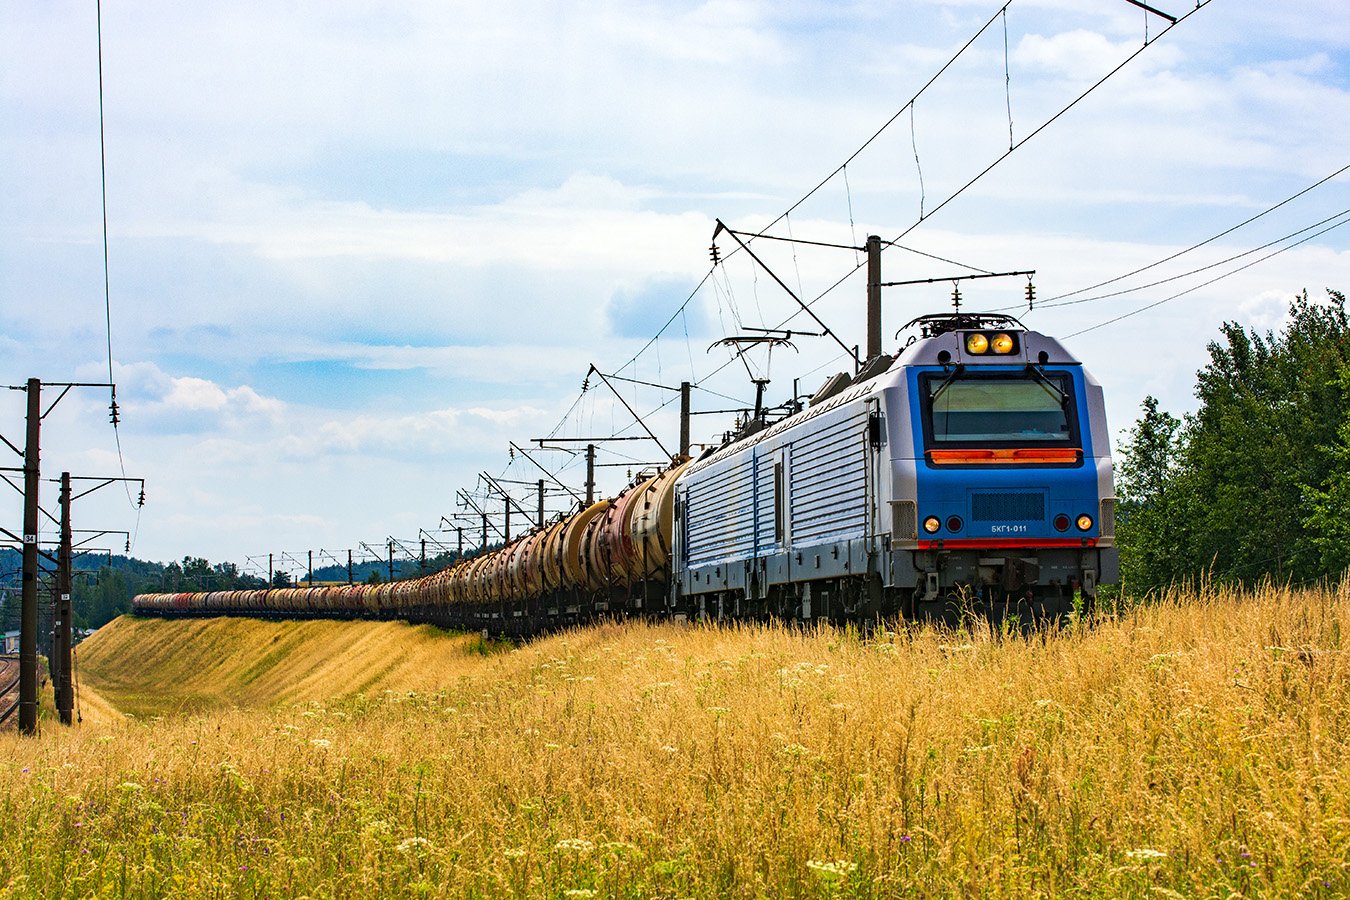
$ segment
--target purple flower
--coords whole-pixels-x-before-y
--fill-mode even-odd
[[[912,840],[911,836],[907,835],[902,835],[899,839],[900,841],[908,843]]]

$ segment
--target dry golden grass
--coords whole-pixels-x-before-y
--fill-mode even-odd
[[[1085,627],[1029,637],[923,629],[866,641],[850,631],[620,625],[575,632],[484,658],[449,639],[404,627],[416,661],[399,675],[429,686],[257,709],[218,709],[67,732],[48,726],[41,740],[0,739],[0,822],[10,839],[0,844],[0,886],[15,896],[718,896],[1343,896],[1350,888],[1350,670],[1340,637],[1350,624],[1350,588],[1336,590],[1177,597]],[[145,647],[144,673],[175,672],[174,696],[209,695],[222,682],[205,652],[188,668],[176,668],[177,651]],[[342,693],[375,670],[367,659],[349,679],[336,664],[317,682],[312,661],[272,666],[307,686],[291,697]],[[129,653],[137,629],[154,626],[169,645],[206,623],[123,623]],[[115,630],[82,657],[91,679],[114,648]],[[439,643],[450,662],[426,662],[426,646]],[[218,656],[236,659],[221,632],[214,633]]]
[[[96,697],[103,696],[120,711],[134,715],[284,704],[393,689],[423,691],[434,690],[461,676],[481,669],[482,640],[474,636],[454,635],[429,626],[409,626],[401,623],[317,621],[289,622],[218,618],[169,621],[123,617],[102,628],[79,648],[80,672]]]

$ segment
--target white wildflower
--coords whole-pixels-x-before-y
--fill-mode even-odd
[[[594,844],[590,841],[582,839],[569,838],[558,841],[555,845],[556,850],[570,851],[579,853],[588,852],[594,849]]]
[[[806,866],[820,877],[827,880],[831,880],[846,877],[858,869],[857,863],[846,860],[839,860],[825,861],[812,859],[807,861]]]
[[[406,853],[423,853],[430,849],[432,845],[428,839],[418,836],[414,836],[401,841],[397,846],[398,851]]]
[[[1126,852],[1126,856],[1133,859],[1146,860],[1150,860],[1166,858],[1168,854],[1162,851],[1151,848],[1144,847],[1130,850]]]

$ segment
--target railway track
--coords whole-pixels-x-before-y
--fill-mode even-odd
[[[20,673],[19,660],[15,656],[0,657],[0,726],[8,727],[15,718],[19,704],[19,689]]]

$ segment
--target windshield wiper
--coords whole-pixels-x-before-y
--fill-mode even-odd
[[[962,364],[957,364],[952,372],[938,387],[930,396],[930,406],[935,403],[941,395],[954,381],[957,377],[963,373],[965,366]]]
[[[1071,396],[1046,375],[1040,367],[1029,363],[1026,367],[1026,371],[1043,387],[1053,396],[1058,396],[1061,408],[1066,408]]]

